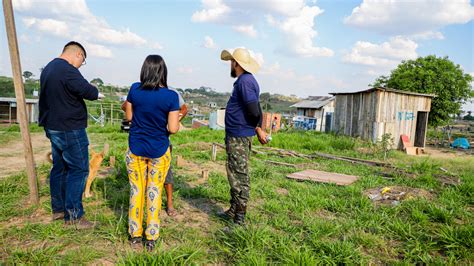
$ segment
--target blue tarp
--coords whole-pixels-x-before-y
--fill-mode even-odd
[[[454,142],[450,145],[454,148],[458,148],[469,149],[470,147],[470,145],[467,139],[465,138],[458,138],[454,140]]]

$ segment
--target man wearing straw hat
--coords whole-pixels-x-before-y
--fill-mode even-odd
[[[233,219],[234,223],[241,225],[244,223],[250,189],[250,183],[248,171],[248,162],[251,148],[252,138],[256,134],[261,144],[266,144],[268,141],[266,133],[261,128],[262,113],[259,102],[259,98],[260,90],[257,82],[253,75],[258,71],[259,65],[246,49],[242,48],[238,48],[232,51],[224,50],[221,53],[221,59],[225,61],[231,61],[231,77],[238,79],[234,82],[232,94],[226,106],[225,121],[226,138],[225,136],[227,159],[227,174],[230,187],[231,200],[230,201],[231,207],[221,215],[228,219]]]

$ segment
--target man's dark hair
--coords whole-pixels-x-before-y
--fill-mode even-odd
[[[151,89],[163,87],[168,87],[167,82],[167,68],[164,59],[159,55],[150,55],[146,57],[146,58],[142,66],[140,75],[141,87],[145,89]]]
[[[87,58],[87,56],[85,48],[79,43],[75,41],[71,41],[69,42],[65,45],[63,49],[63,54],[66,51],[67,47],[72,46],[76,46],[80,48],[83,52],[84,54],[84,58]]]

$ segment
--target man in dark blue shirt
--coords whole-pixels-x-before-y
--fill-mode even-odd
[[[250,189],[250,182],[248,172],[248,162],[251,148],[252,138],[256,133],[260,143],[265,144],[268,142],[267,135],[261,128],[262,115],[259,100],[260,89],[257,82],[252,74],[256,73],[259,68],[258,63],[254,60],[246,49],[238,48],[231,53],[225,50],[221,52],[221,59],[227,61],[231,61],[231,77],[236,78],[231,96],[227,104],[225,118],[227,165],[227,174],[230,187],[231,200],[229,209],[222,214],[227,218],[233,218],[234,222],[240,225],[244,223]]]
[[[96,87],[91,85],[83,77],[78,69],[85,64],[86,52],[82,45],[73,41],[66,44],[61,55],[48,63],[41,73],[40,80],[39,115],[39,125],[44,127],[47,137],[51,140],[53,162],[53,166],[50,173],[50,189],[53,220],[64,219],[67,225],[74,225],[79,229],[91,228],[95,225],[84,218],[84,211],[82,203],[82,196],[89,171],[88,147],[89,143],[86,132],[87,122],[87,111],[84,99],[91,100],[97,100],[101,95]]]

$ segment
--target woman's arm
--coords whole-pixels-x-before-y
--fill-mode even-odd
[[[170,134],[174,134],[178,132],[179,128],[179,111],[180,110],[176,111],[169,112],[168,117],[168,130]]]
[[[180,121],[187,115],[188,111],[187,105],[185,104],[184,103],[181,107],[180,111],[179,112],[179,121]]]
[[[131,121],[133,116],[132,105],[130,102],[126,101],[122,104],[122,106],[121,107],[124,112],[125,110],[125,118],[129,121]]]

